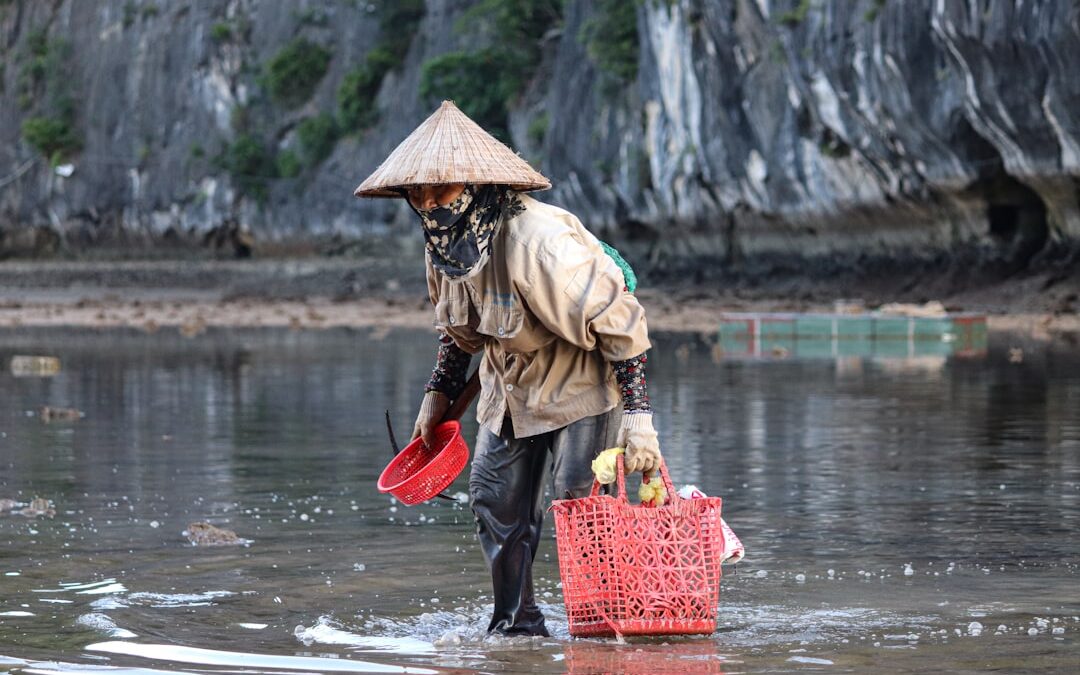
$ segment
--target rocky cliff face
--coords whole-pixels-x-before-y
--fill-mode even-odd
[[[600,15],[632,4],[570,0],[538,41],[526,84],[509,98],[508,137],[556,186],[545,198],[570,208],[597,232],[648,252],[655,263],[701,257],[734,265],[827,258],[852,267],[879,258],[934,260],[964,250],[1008,273],[1075,247],[1080,235],[1080,6],[1072,0],[647,0],[635,4],[636,23],[614,71],[588,40],[610,28]],[[417,246],[400,203],[354,200],[350,191],[438,102],[420,96],[424,64],[444,54],[499,42],[499,35],[468,30],[483,17],[458,21],[475,1],[426,0],[412,21],[386,26],[386,3],[174,0],[6,0],[0,3],[3,63],[0,117],[0,225],[10,246],[40,239],[74,248],[118,236],[131,240],[193,236],[230,222],[252,230],[258,239],[401,237],[401,245]],[[319,137],[316,121],[338,113],[341,83],[386,44],[399,58],[378,70],[370,102],[378,120],[365,130],[346,128]],[[299,44],[323,53],[296,52],[291,62],[323,64],[313,70],[277,73],[271,64],[284,47]]]

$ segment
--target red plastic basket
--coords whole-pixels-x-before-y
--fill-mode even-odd
[[[377,486],[380,492],[389,493],[406,505],[414,505],[432,498],[448,487],[462,471],[468,460],[469,450],[461,435],[460,423],[453,420],[441,423],[435,430],[438,448],[437,452],[428,448],[419,437],[411,442],[395,456],[380,475]]]
[[[553,501],[560,572],[570,634],[576,636],[707,634],[715,631],[724,540],[721,525],[721,497],[684,500],[676,494],[665,465],[659,469],[668,492],[668,503],[660,507],[633,506],[627,499],[622,457],[618,457],[618,496],[600,495],[596,481],[589,497]]]

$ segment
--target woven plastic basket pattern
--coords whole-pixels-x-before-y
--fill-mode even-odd
[[[461,472],[468,460],[469,451],[460,433],[460,424],[456,421],[449,421],[436,428],[437,450],[430,449],[418,437],[400,452],[383,471],[378,482],[378,489],[382,492],[388,492],[406,505],[414,505],[432,498],[451,484]]]
[[[724,541],[720,523],[722,501],[719,497],[685,500],[678,497],[663,466],[661,470],[671,502],[659,508],[632,505],[628,502],[620,458],[618,496],[600,495],[596,483],[590,497],[553,502],[560,570],[570,633],[577,636],[709,634],[715,630]]]

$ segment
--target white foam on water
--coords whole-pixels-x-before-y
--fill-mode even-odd
[[[729,645],[754,646],[795,642],[816,643],[833,641],[878,630],[887,630],[891,634],[915,634],[936,620],[931,616],[905,616],[870,608],[849,608],[821,609],[767,605],[727,605],[719,617],[720,626],[725,629],[725,643]]]
[[[74,601],[65,599],[49,598],[42,598],[38,601],[43,603],[60,604],[73,604]]]
[[[30,612],[22,611],[6,611],[4,612],[0,612],[0,616],[17,617],[25,617],[34,616],[34,613]]]
[[[108,615],[97,613],[83,614],[76,620],[76,624],[104,633],[109,637],[124,639],[128,639],[138,637],[138,635],[128,630],[121,628]]]
[[[119,593],[123,593],[127,591],[126,587],[119,583],[114,583],[108,585],[95,588],[90,588],[83,590],[77,591],[77,594],[84,595],[103,595]]]
[[[108,610],[128,607],[128,604],[121,599],[113,596],[100,598],[91,602],[90,606],[95,609],[102,610]]]
[[[303,670],[308,672],[347,673],[393,673],[423,675],[439,675],[439,671],[425,668],[396,666],[343,658],[337,659],[314,657],[286,656],[215,650],[164,644],[146,644],[123,642],[106,642],[88,645],[85,649],[89,651],[200,665],[270,669]]]
[[[58,593],[74,591],[79,592],[95,590],[98,592],[103,592],[95,589],[107,588],[119,586],[121,591],[125,590],[122,585],[117,583],[115,578],[110,578],[99,581],[93,582],[59,582],[59,588],[49,589],[33,589],[32,592],[39,593]]]
[[[153,669],[134,667],[117,667],[59,662],[54,661],[44,662],[27,662],[23,661],[18,664],[27,666],[19,672],[34,675],[67,675],[71,673],[93,673],[98,675],[188,675],[180,671]],[[0,664],[5,663],[0,658]]]
[[[230,591],[208,591],[208,592],[188,594],[166,594],[147,592],[134,593],[128,596],[128,600],[133,603],[144,604],[154,607],[180,607],[203,606],[211,604],[214,599],[223,598],[236,594]]]
[[[253,630],[261,630],[267,628],[269,624],[257,623],[252,623],[242,622],[237,624],[237,626],[243,628]]]
[[[221,590],[198,593],[185,593],[169,594],[150,592],[141,592],[131,593],[122,598],[104,598],[91,604],[98,609],[111,609],[134,606],[146,606],[156,608],[170,608],[208,606],[213,604],[213,600],[235,595],[235,592]]]
[[[794,656],[787,659],[788,662],[802,663],[820,665],[834,665],[833,661],[827,659],[812,657]]]
[[[11,666],[18,666],[27,665],[28,662],[22,659],[0,655],[0,665]]]
[[[493,609],[491,602],[424,613],[406,620],[370,619],[364,624],[365,632],[416,637],[435,644],[443,639],[449,631],[454,631],[466,646],[483,644],[490,647],[492,643],[501,643],[504,638],[487,632]],[[569,638],[564,606],[560,603],[554,604],[538,603],[538,607],[544,615],[546,627],[554,638]],[[518,638],[508,638],[511,642],[516,639],[524,644],[529,641]]]
[[[413,637],[399,637],[380,635],[362,635],[349,631],[329,617],[320,617],[312,627],[297,625],[293,634],[303,645],[323,644],[344,645],[380,651],[388,651],[404,654],[429,654],[435,651],[431,642]]]

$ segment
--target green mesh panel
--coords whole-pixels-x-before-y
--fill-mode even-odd
[[[630,265],[619,253],[615,248],[600,240],[600,243],[606,253],[617,265],[622,270],[627,290],[632,293],[636,290],[637,284],[637,277]]]

